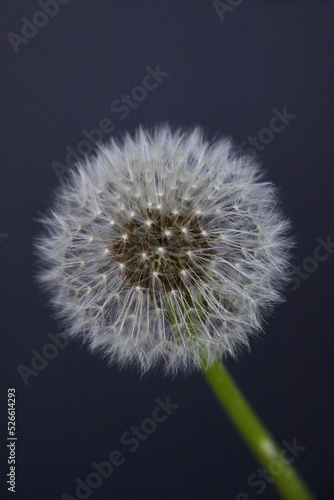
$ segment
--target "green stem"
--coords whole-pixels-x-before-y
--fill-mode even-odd
[[[284,455],[268,431],[259,419],[247,401],[226,369],[220,361],[216,361],[213,365],[203,368],[204,375],[220,403],[227,413],[239,432],[242,436],[255,456],[273,478],[273,483],[276,487],[282,498],[289,500],[315,500],[315,498],[309,490],[295,469],[284,459]]]

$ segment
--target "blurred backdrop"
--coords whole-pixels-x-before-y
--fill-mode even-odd
[[[150,125],[166,121],[175,126],[201,125],[209,137],[228,134],[242,150],[252,149],[266,169],[268,178],[280,187],[284,212],[292,219],[297,240],[294,281],[286,295],[287,300],[271,317],[264,336],[251,342],[251,352],[227,364],[242,389],[282,447],[298,445],[294,464],[320,499],[333,499],[333,307],[333,125],[334,76],[333,71],[334,13],[333,2],[313,1],[131,1],[26,0],[1,3],[2,77],[2,139],[0,257],[3,281],[1,289],[1,366],[3,371],[1,397],[1,499],[15,498],[7,489],[7,388],[16,388],[16,496],[18,500],[97,499],[144,500],[187,498],[194,500],[277,500],[273,486],[260,476],[259,467],[222,411],[201,375],[169,379],[158,373],[142,377],[131,368],[120,372],[73,341],[66,346],[35,282],[32,240],[40,228],[35,218],[50,205],[50,196],[75,159],[93,152],[97,142],[134,131],[139,124]],[[164,412],[168,416],[152,431],[144,420],[169,399],[174,408]],[[148,432],[128,443],[132,427],[143,426]],[[114,460],[112,469],[102,462]]]

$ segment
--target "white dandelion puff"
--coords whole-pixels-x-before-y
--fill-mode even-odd
[[[37,239],[36,246],[41,264],[39,280],[48,290],[57,315],[63,320],[70,336],[83,338],[93,350],[98,350],[118,365],[137,364],[143,373],[161,364],[166,372],[174,374],[179,370],[190,371],[201,367],[204,358],[210,363],[229,354],[235,356],[240,348],[249,344],[249,336],[261,331],[264,316],[282,297],[281,292],[289,274],[289,258],[292,241],[288,234],[290,225],[279,209],[275,189],[271,183],[263,181],[263,175],[253,159],[236,154],[229,139],[208,143],[199,129],[173,132],[168,126],[161,126],[149,132],[140,128],[134,137],[127,135],[122,142],[112,141],[108,146],[101,146],[96,156],[82,161],[57,191],[54,207],[41,219],[46,231]]]

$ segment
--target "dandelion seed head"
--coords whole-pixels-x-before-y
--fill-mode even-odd
[[[199,129],[173,131],[167,126],[162,126],[150,132],[140,128],[136,134],[100,147],[96,156],[87,159],[72,170],[70,178],[57,190],[53,210],[42,218],[45,232],[35,241],[41,267],[38,280],[48,291],[57,316],[62,319],[70,336],[83,338],[93,351],[97,350],[121,366],[136,364],[143,373],[161,364],[166,373],[188,372],[200,368],[204,357],[210,362],[228,355],[236,356],[241,349],[248,346],[250,336],[261,332],[264,318],[274,305],[282,300],[282,291],[289,277],[289,260],[292,241],[289,235],[290,224],[282,215],[273,186],[264,180],[260,169],[254,159],[236,154],[230,141],[225,139],[209,143]]]

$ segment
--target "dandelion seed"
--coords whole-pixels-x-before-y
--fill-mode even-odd
[[[253,159],[235,154],[231,142],[225,139],[209,144],[198,129],[172,132],[167,125],[150,132],[140,129],[134,137],[126,136],[123,142],[100,146],[96,157],[87,159],[72,172],[70,180],[61,186],[53,211],[42,219],[46,231],[35,243],[41,263],[40,282],[49,292],[57,314],[63,321],[70,336],[84,338],[92,349],[99,349],[121,365],[133,362],[144,372],[161,364],[167,373],[176,374],[179,370],[190,371],[200,368],[204,354],[209,361],[238,353],[241,348],[248,345],[249,337],[261,331],[264,316],[282,297],[281,292],[289,274],[289,252],[292,242],[288,234],[290,225],[280,211],[273,186],[262,180],[262,173]],[[129,164],[135,164],[131,172],[131,184],[135,189],[129,189]],[[156,166],[148,173],[147,164]],[[91,212],[84,207],[96,207]]]

